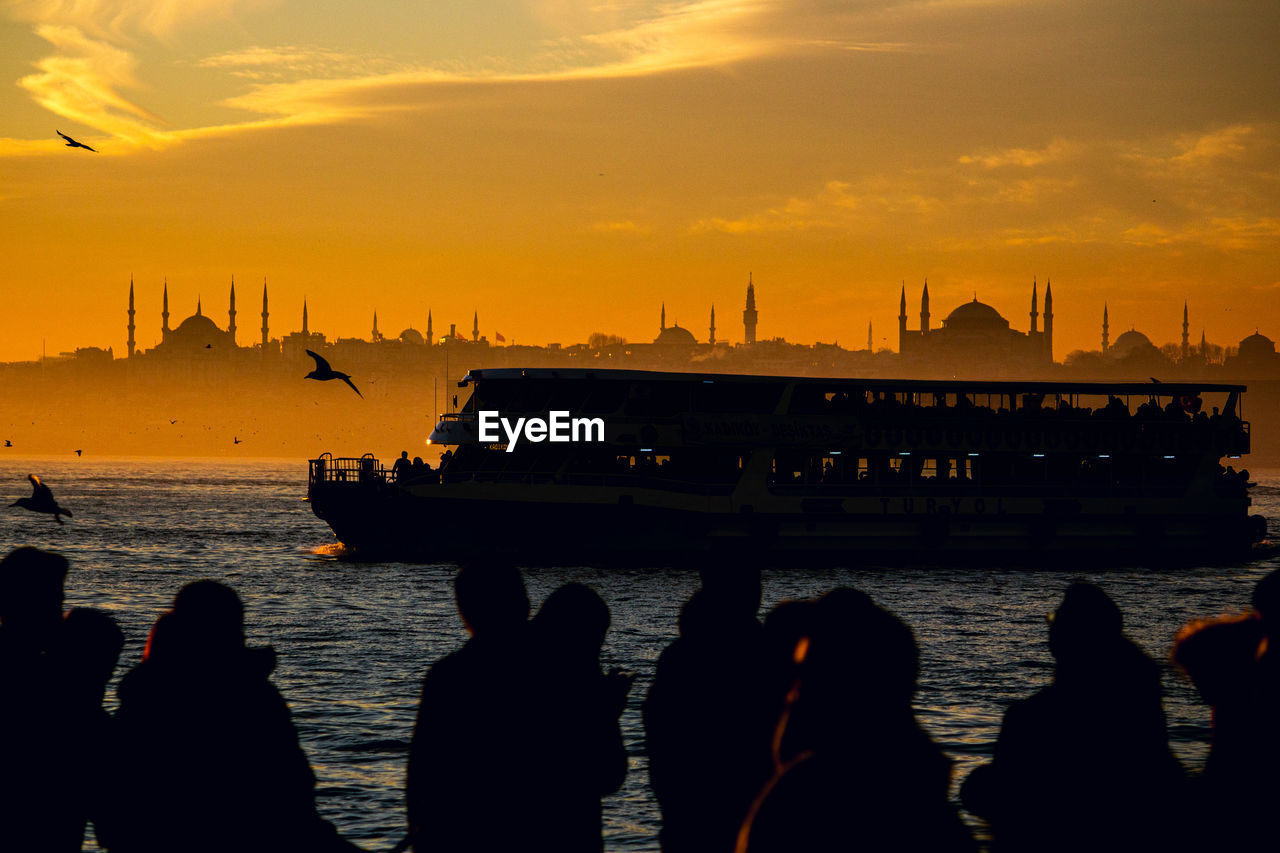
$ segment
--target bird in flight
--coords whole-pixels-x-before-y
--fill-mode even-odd
[[[81,449],[77,449],[74,451],[77,456],[82,456],[83,450]]]
[[[72,513],[58,505],[48,486],[44,485],[36,475],[29,473],[28,478],[33,487],[33,495],[29,498],[21,498],[9,506],[14,507],[21,507],[36,512],[51,513],[59,524],[63,524],[60,515],[71,517]]]
[[[13,445],[11,441],[12,440],[6,439],[4,442],[4,447],[12,447]]]
[[[347,384],[362,398],[363,396],[347,374],[333,370],[327,360],[315,352],[308,349],[305,353],[316,361],[316,368],[303,378],[325,381],[335,379],[341,379]]]
[[[57,131],[58,135],[64,139],[67,147],[76,147],[85,149],[92,152],[97,153],[95,149],[76,140],[66,135],[61,133],[61,131]]]
[[[237,445],[243,441],[238,438],[238,437],[233,436],[233,443]]]

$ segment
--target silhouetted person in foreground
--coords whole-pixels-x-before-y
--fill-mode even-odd
[[[120,704],[115,720],[115,759],[120,776],[107,821],[99,826],[99,837],[113,853],[213,853],[217,851],[325,851],[358,849],[337,837],[332,827],[317,816],[314,800],[315,777],[299,744],[288,707],[269,679],[276,662],[272,648],[248,648],[244,642],[242,605],[234,590],[214,581],[197,581],[182,588],[171,610],[155,623],[143,660],[121,680],[118,690]]]
[[[582,584],[572,583],[559,587],[547,599],[532,622],[533,643],[537,651],[536,694],[529,733],[538,763],[538,784],[531,793],[535,796],[532,831],[522,848],[532,850],[554,850],[563,853],[598,853],[603,850],[601,798],[619,790],[626,776],[627,758],[619,723],[634,676],[615,668],[606,675],[600,671],[599,656],[610,621],[609,610],[597,593]]]
[[[110,787],[114,782],[110,751],[111,721],[102,704],[108,682],[115,670],[124,642],[123,634],[113,618],[104,612],[89,608],[73,608],[65,614],[61,632],[52,652],[58,675],[58,707],[54,713],[62,754],[63,785],[61,789],[67,809],[49,829],[50,840],[57,832],[60,844],[49,849],[80,850],[87,823],[105,821]]]
[[[796,675],[774,737],[776,762],[772,776],[758,794],[737,837],[737,853],[814,853],[832,851],[975,851],[970,835],[948,800],[951,762],[916,722],[912,705],[918,671],[918,651],[910,628],[856,590],[836,590],[820,599],[812,609],[792,608],[788,617],[808,618],[809,624],[792,651]]]
[[[481,565],[463,567],[454,582],[459,615],[471,636],[464,646],[435,663],[425,677],[408,762],[406,793],[409,828],[414,850],[441,853],[456,851],[507,853],[526,849],[528,828],[534,817],[534,787],[543,783],[545,770],[530,763],[530,656],[528,622],[530,604],[519,570],[509,566]]]
[[[756,616],[760,603],[760,572],[735,565],[703,570],[703,585],[680,610],[679,637],[662,652],[643,709],[651,786],[662,812],[661,844],[664,853],[716,853],[733,850],[738,829],[755,794],[770,774],[769,744],[774,716],[763,672],[763,630]]]
[[[1202,776],[1198,781],[1196,804],[1205,844],[1229,838],[1238,849],[1277,849],[1280,845],[1280,822],[1275,815],[1280,798],[1280,652],[1274,646],[1280,639],[1280,572],[1273,572],[1258,582],[1253,595],[1253,612],[1244,615],[1191,623],[1178,634],[1173,660],[1187,672],[1203,698],[1213,709],[1213,736],[1211,750]]]
[[[1007,709],[991,764],[974,770],[961,791],[966,808],[989,820],[998,851],[1153,850],[1182,849],[1176,824],[1185,798],[1183,770],[1168,748],[1158,666],[1122,633],[1122,612],[1104,592],[1090,583],[1072,583],[1051,620],[1048,642],[1056,664],[1053,683]]]
[[[67,797],[58,795],[76,774],[75,769],[60,766],[65,756],[58,722],[60,681],[53,656],[62,628],[63,583],[69,565],[63,556],[24,546],[11,552],[0,563],[0,849],[41,851],[80,850],[80,839],[70,840],[63,823],[72,806]]]

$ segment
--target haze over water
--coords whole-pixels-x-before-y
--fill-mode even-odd
[[[386,850],[404,834],[403,773],[422,677],[430,664],[466,640],[452,597],[453,564],[355,563],[338,559],[332,534],[305,503],[306,460],[200,460],[39,458],[0,456],[0,497],[5,505],[29,493],[26,473],[38,473],[75,516],[64,525],[14,507],[0,516],[0,554],[25,544],[62,552],[71,560],[66,605],[97,607],[111,612],[127,633],[121,672],[137,662],[151,624],[185,582],[207,577],[225,580],[244,598],[250,644],[272,644],[280,657],[274,680],[290,704],[302,743],[318,776],[318,805],[343,833],[370,850]],[[992,569],[888,569],[788,570],[765,573],[763,613],[783,598],[810,596],[840,585],[858,586],[911,625],[922,650],[922,672],[916,705],[922,722],[956,763],[956,781],[989,755],[1006,704],[1046,683],[1052,674],[1045,619],[1070,581],[1081,578],[1100,583],[1123,608],[1127,633],[1158,661],[1166,661],[1173,634],[1187,620],[1246,609],[1255,580],[1280,566],[1275,555],[1247,565],[1172,570],[1132,569],[1069,572]],[[613,619],[602,662],[640,673],[622,722],[632,767],[622,792],[604,801],[607,848],[657,851],[658,812],[648,790],[640,707],[660,651],[675,637],[677,611],[696,586],[696,575],[671,569],[604,571],[580,567],[525,571],[535,608],[555,587],[570,580],[593,586],[611,607]],[[1165,665],[1165,705],[1173,749],[1189,770],[1199,770],[1208,749],[1209,713],[1185,679]],[[1254,471],[1253,509],[1270,519],[1271,538],[1280,534],[1280,470]],[[546,535],[572,535],[575,520],[566,516],[563,529]]]

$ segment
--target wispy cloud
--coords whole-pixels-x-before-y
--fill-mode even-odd
[[[605,233],[634,234],[638,235],[651,233],[653,229],[649,226],[639,224],[631,220],[622,220],[620,221],[607,221],[594,223],[590,226],[593,231]]]
[[[219,19],[231,19],[243,11],[254,8],[266,8],[276,5],[278,0],[5,0],[3,5],[12,19],[39,25],[69,26],[97,37],[119,40],[131,39],[141,33],[166,40],[184,27]]]
[[[964,165],[978,165],[988,169],[998,169],[1004,167],[1032,168],[1051,163],[1058,163],[1080,152],[1081,146],[1059,138],[1052,141],[1045,147],[1038,149],[1016,148],[999,149],[978,154],[968,154],[960,156],[956,161]]]
[[[55,114],[98,129],[137,145],[154,144],[153,125],[163,123],[159,117],[120,94],[120,88],[138,88],[135,76],[136,61],[130,53],[99,40],[90,39],[75,27],[46,24],[37,27],[37,33],[55,47],[58,53],[37,62],[39,73],[23,77],[17,84],[29,92],[37,102]]]

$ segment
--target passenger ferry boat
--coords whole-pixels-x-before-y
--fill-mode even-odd
[[[438,470],[390,469],[373,457],[311,459],[308,496],[314,511],[354,555],[431,560],[503,555],[527,563],[665,565],[728,556],[786,563],[1082,562],[1231,561],[1246,558],[1265,532],[1265,520],[1251,515],[1246,473],[1222,466],[1249,452],[1249,424],[1240,417],[1244,386],[1200,383],[979,382],[809,378],[579,369],[490,369],[470,371],[457,385],[473,389],[462,410],[442,416],[428,442],[448,446]],[[547,419],[554,412],[603,421],[603,440],[558,442],[521,439],[508,445],[479,427],[482,412]]]

